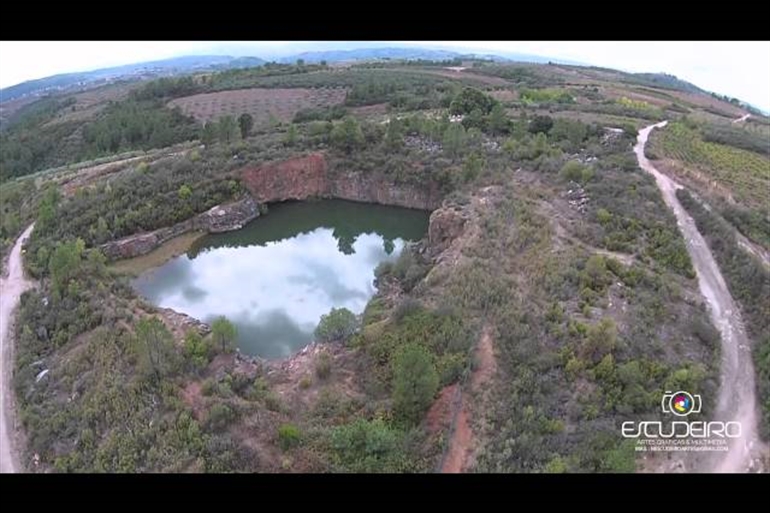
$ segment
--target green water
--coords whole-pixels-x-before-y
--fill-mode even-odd
[[[226,315],[238,328],[238,346],[243,353],[272,359],[288,356],[312,341],[312,333],[321,316],[333,307],[346,307],[358,315],[374,293],[374,270],[380,262],[396,259],[406,241],[417,241],[426,234],[429,214],[423,211],[335,200],[274,204],[266,216],[260,217],[239,231],[207,236],[198,240],[187,253],[139,276],[134,282],[135,289],[154,304],[186,313],[205,322],[210,322],[219,315]]]

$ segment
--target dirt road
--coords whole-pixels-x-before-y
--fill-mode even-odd
[[[733,120],[732,122],[733,124],[745,121],[752,115],[748,113],[745,115]]]
[[[641,168],[653,175],[666,203],[673,211],[698,277],[699,288],[708,305],[711,318],[721,337],[721,378],[715,413],[712,420],[741,422],[743,436],[731,440],[729,452],[708,452],[704,458],[697,458],[691,471],[726,473],[731,472],[745,472],[757,467],[762,445],[757,432],[758,417],[754,370],[750,345],[740,317],[740,312],[729,292],[724,279],[707,244],[697,229],[693,220],[679,202],[674,192],[683,187],[654,168],[644,154],[644,146],[652,129],[666,126],[666,121],[640,129],[634,150]]]
[[[19,467],[12,447],[13,419],[13,400],[10,382],[13,364],[12,329],[13,313],[19,301],[20,295],[26,290],[31,287],[31,283],[24,278],[21,257],[21,246],[29,236],[33,228],[34,224],[26,229],[16,242],[9,256],[8,265],[8,276],[0,279],[0,473],[15,473]]]

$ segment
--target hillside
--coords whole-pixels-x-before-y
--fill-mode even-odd
[[[62,74],[24,82],[16,85],[0,89],[0,102],[7,102],[28,95],[38,96],[86,88],[101,84],[134,78],[148,78],[167,75],[189,73],[199,70],[236,68],[258,66],[266,62],[256,57],[240,57],[206,55],[202,56],[186,56],[99,69],[85,72]]]
[[[739,244],[719,245],[719,240],[741,236],[759,249],[770,250],[766,191],[770,186],[765,123],[732,123],[746,112],[675,77],[567,65],[474,60],[462,55],[463,67],[447,64],[460,54],[379,50],[304,53],[285,62],[238,69],[254,60],[227,60],[230,69],[199,72],[48,98],[27,106],[0,136],[2,260],[21,231],[36,222],[23,256],[25,268],[38,287],[22,295],[15,328],[16,352],[13,387],[26,443],[18,449],[20,466],[34,472],[661,472],[710,468],[697,454],[643,452],[618,434],[621,422],[663,419],[661,395],[682,389],[703,396],[702,412],[689,418],[704,421],[718,412],[724,342],[708,311],[688,245],[653,176],[640,168],[633,148],[640,128],[668,119],[669,125],[653,132],[646,152],[655,165],[680,181],[709,207],[676,193],[704,235],[746,321],[756,364],[764,437],[770,421],[767,313],[751,305],[766,296],[767,268]],[[334,310],[320,318],[312,344],[284,359],[263,359],[235,351],[234,318],[209,325],[143,298],[134,287],[134,276],[180,257],[170,272],[181,280],[191,272],[184,262],[214,250],[200,242],[203,232],[240,234],[245,223],[258,228],[281,206],[325,198],[424,210],[430,217],[424,237],[375,267],[371,296],[359,316]],[[328,278],[328,268],[301,251],[311,274]],[[342,229],[334,231],[342,253],[357,251]],[[293,222],[303,237],[314,230],[313,218]],[[240,243],[224,238],[222,255],[232,256]],[[249,273],[265,272],[268,262],[254,260]],[[217,274],[233,267],[224,259],[214,265]],[[188,289],[190,301],[213,292]],[[335,68],[331,60],[366,60]],[[243,276],[241,287],[254,287],[254,276]],[[311,285],[302,302],[313,302]]]

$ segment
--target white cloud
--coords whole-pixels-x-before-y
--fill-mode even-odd
[[[154,305],[164,306],[206,321],[222,314],[234,321],[244,335],[256,329],[269,330],[275,328],[276,323],[289,322],[308,339],[320,318],[333,307],[345,307],[357,314],[363,311],[369,298],[376,292],[373,284],[375,267],[382,261],[395,259],[405,244],[400,238],[394,240],[395,250],[390,256],[385,253],[383,237],[373,233],[358,233],[351,255],[341,253],[331,228],[318,228],[312,231],[278,241],[238,248],[222,247],[200,253],[191,261],[185,254],[136,279],[135,285]],[[264,354],[288,354],[286,350],[272,346],[286,342],[278,339],[261,341]],[[191,289],[199,292],[190,294]]]

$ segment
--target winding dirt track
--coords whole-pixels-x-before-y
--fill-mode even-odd
[[[693,220],[679,202],[674,192],[683,187],[654,168],[644,154],[644,147],[651,131],[666,126],[666,121],[640,129],[634,150],[641,168],[653,175],[666,203],[673,211],[698,277],[699,288],[709,307],[709,314],[721,337],[721,380],[716,410],[712,420],[726,421],[738,421],[743,425],[741,438],[730,439],[729,452],[704,452],[705,457],[694,461],[691,471],[725,473],[746,472],[754,469],[758,463],[762,445],[757,432],[758,418],[754,371],[750,344],[740,317],[740,311],[729,292],[724,279],[707,244],[697,229]]]
[[[485,401],[483,396],[484,388],[493,378],[497,368],[494,352],[494,347],[490,327],[486,326],[483,330],[475,351],[477,367],[472,373],[470,381],[470,391],[474,395],[462,390],[462,384],[458,387],[459,401],[453,408],[455,412],[449,443],[448,450],[441,465],[440,473],[462,473],[472,466],[472,462],[475,458],[475,453],[478,449],[478,441],[470,422],[471,414],[470,408],[472,400],[477,401]]]
[[[12,447],[13,417],[13,400],[10,384],[13,362],[12,331],[13,313],[23,292],[33,285],[24,278],[21,257],[21,248],[33,229],[34,224],[28,227],[17,240],[10,254],[8,262],[8,276],[0,279],[0,473],[12,473],[20,469]]]

